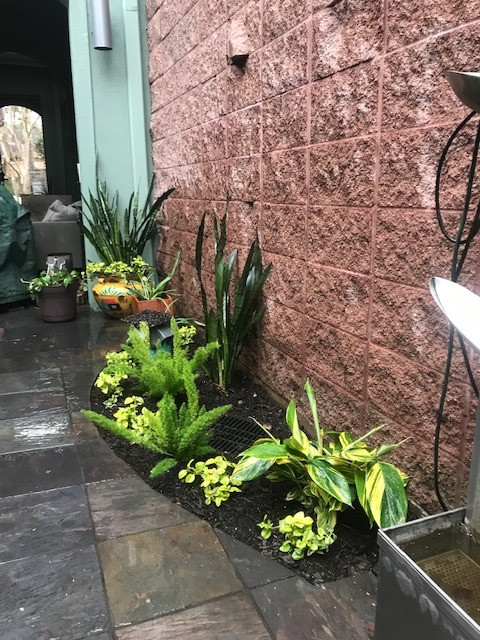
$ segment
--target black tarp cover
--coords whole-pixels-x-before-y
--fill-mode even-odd
[[[26,286],[20,279],[30,280],[37,275],[35,265],[33,229],[28,210],[17,202],[3,184],[0,184],[0,305],[28,298],[29,296]]]

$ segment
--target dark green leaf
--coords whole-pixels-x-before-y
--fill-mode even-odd
[[[241,453],[242,457],[246,457],[249,456],[261,459],[275,459],[283,457],[286,455],[286,449],[285,445],[270,441],[256,444]]]
[[[242,481],[242,482],[252,480],[258,477],[264,473],[274,464],[275,460],[264,459],[260,459],[252,457],[244,458],[237,464],[231,477],[233,480]]]
[[[319,487],[339,501],[347,505],[351,505],[351,495],[348,482],[342,474],[335,470],[335,468],[327,462],[319,458],[313,458],[307,465],[308,472],[311,478]]]

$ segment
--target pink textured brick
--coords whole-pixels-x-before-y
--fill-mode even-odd
[[[227,77],[227,111],[235,111],[256,103],[260,101],[261,97],[260,68],[260,56],[258,52],[250,55],[244,69],[233,65],[229,65]]]
[[[240,9],[248,3],[248,0],[227,0],[227,13],[228,17],[230,17],[234,14]]]
[[[266,202],[275,203],[302,204],[306,202],[306,151],[303,149],[274,152],[264,156],[263,160],[264,164],[264,198]]]
[[[164,38],[159,45],[157,56],[158,58],[157,67],[161,75],[169,68],[183,57],[198,44],[199,40],[198,27],[198,12],[197,5],[194,5],[188,12],[172,29]]]
[[[152,50],[155,48],[160,41],[160,23],[159,12],[157,12],[155,7],[155,11],[149,19],[148,18],[147,29],[148,50],[150,59],[149,61],[151,65],[151,58],[150,58]]]
[[[383,415],[409,427],[417,436],[418,441],[423,438],[432,446],[435,423],[441,386],[442,374],[418,367],[415,363],[375,346],[371,346],[369,360],[369,394],[371,405]],[[456,383],[451,385],[444,413],[444,431],[460,430],[464,422],[464,403],[463,396],[467,391],[466,385]],[[452,455],[458,455],[457,450],[451,450]]]
[[[227,69],[225,71],[205,82],[201,88],[202,118],[204,122],[218,118],[226,113],[227,105],[226,95],[227,79]]]
[[[261,17],[260,0],[250,0],[231,17],[229,26],[227,48],[227,52],[229,56],[251,54],[259,48],[261,43]]]
[[[330,141],[367,135],[375,133],[377,124],[378,98],[378,62],[370,62],[332,75],[317,82],[312,85],[312,128],[311,139],[312,143]]]
[[[227,225],[227,237],[237,245],[249,246],[255,239],[259,221],[259,205],[245,202],[229,202]]]
[[[161,47],[161,43],[153,44],[153,39],[151,42],[151,50],[149,41],[149,81],[151,85],[155,80],[161,76],[161,59],[159,53]]]
[[[155,176],[155,195],[158,196],[165,191],[171,188],[176,186],[175,182],[175,178],[173,170],[169,169],[164,169],[156,162],[154,156]]]
[[[224,24],[208,37],[201,42],[196,53],[196,58],[192,64],[191,71],[200,82],[204,82],[219,73],[226,68],[227,64],[226,47],[226,38],[227,30]]]
[[[169,226],[185,231],[196,232],[200,223],[201,217],[206,207],[206,203],[201,200],[193,200],[169,199],[166,206],[166,220]]]
[[[204,161],[211,160],[218,160],[226,157],[226,119],[218,119],[210,122],[202,126],[202,137],[203,157]]]
[[[387,135],[382,139],[379,191],[379,203],[384,206],[426,208],[430,209],[434,207],[434,192],[436,172],[440,156],[449,136],[452,132],[452,124],[412,132]],[[466,185],[466,180],[473,141],[472,136],[472,127],[468,127],[452,148],[443,174],[441,192],[441,203],[444,208],[457,209],[462,208]],[[475,187],[475,198],[479,195],[478,183]]]
[[[205,200],[218,199],[224,198],[227,191],[228,177],[228,164],[224,161],[209,161],[197,166],[195,174],[191,182],[191,193],[188,197],[198,198],[200,197]]]
[[[362,425],[363,419],[364,406],[361,398],[354,398],[345,391],[340,389],[332,382],[327,381],[319,377],[316,365],[313,369],[307,368],[307,374],[314,388],[316,396],[319,420],[321,425],[327,428],[342,431],[348,430],[361,435],[363,431]],[[310,416],[308,410],[305,415]]]
[[[388,48],[393,49],[414,42],[423,38],[469,22],[478,16],[478,0],[449,0],[445,2],[439,2],[435,0],[422,0],[422,2],[411,2],[407,0],[397,0],[388,7]]]
[[[261,330],[262,340],[265,340],[276,348],[297,359],[303,360],[302,354],[304,353],[304,327],[303,316],[297,310],[293,310],[272,300],[266,299],[263,302],[266,308],[265,314],[261,326]]]
[[[354,396],[361,398],[363,392],[366,362],[366,342],[339,330],[307,317],[304,322],[305,340],[305,364],[307,368],[315,371],[322,379],[332,382],[346,390]]]
[[[307,142],[307,89],[303,87],[263,102],[263,143],[265,152],[277,149],[304,146]]]
[[[178,251],[182,250],[182,261],[194,266],[195,266],[195,245],[196,237],[194,233],[179,230],[169,227],[164,236],[164,240],[163,245],[159,249],[164,253],[172,257],[164,267],[165,268],[173,266],[173,257],[177,255]]]
[[[430,368],[441,372],[444,371],[449,331],[448,324],[443,315],[437,308],[427,287],[419,289],[377,279],[374,288],[372,322],[372,341],[377,344]],[[465,372],[460,352],[456,352],[452,372],[454,376],[464,378]]]
[[[374,193],[375,140],[371,139],[363,139],[319,146],[311,148],[310,203],[318,205],[335,205],[372,206]]]
[[[163,39],[188,11],[195,4],[195,0],[163,0],[159,8],[160,28],[160,37]]]
[[[306,206],[296,206],[275,205],[264,204],[262,213],[262,239],[265,250],[269,252],[297,258],[303,258],[305,254],[305,228]]]
[[[228,166],[228,191],[232,199],[237,200],[242,200],[246,202],[253,202],[259,199],[260,195],[260,157],[247,157],[245,158],[238,158],[230,160]]]
[[[362,276],[309,264],[306,270],[306,278],[305,313],[311,317],[339,328],[362,338],[366,338],[370,283],[367,277]]]
[[[150,87],[151,107],[152,113],[154,113],[159,109],[166,104],[164,96],[166,87],[165,79],[161,77],[152,82]]]
[[[152,138],[154,141],[190,128],[200,123],[200,92],[197,87],[191,91],[181,96],[161,109],[155,112],[152,116]]]
[[[175,97],[189,91],[203,82],[205,78],[202,77],[201,72],[210,65],[213,65],[213,61],[219,57],[219,51],[222,47],[222,34],[215,32],[212,36],[211,48],[209,56],[205,56],[205,52],[202,49],[205,44],[201,43],[181,59],[172,69],[173,75],[172,80],[174,96]],[[200,56],[202,59],[203,66],[199,62]],[[213,45],[217,45],[216,49]]]
[[[282,93],[300,86],[306,83],[308,79],[308,57],[307,53],[308,27],[307,23],[304,23],[280,38],[265,46],[263,50],[262,81],[262,93],[264,99]]]
[[[310,5],[309,0],[269,0],[264,3],[263,22],[263,41],[266,43],[280,36],[286,32],[307,19],[310,12]]]
[[[319,12],[314,16],[313,25],[313,37],[312,70],[313,78],[321,78],[338,71],[372,59],[381,53],[383,34],[383,2],[379,0],[353,0],[349,2],[341,1],[333,4],[327,0],[314,0],[313,8]]]
[[[319,207],[311,207],[308,212],[306,245],[307,251],[307,258],[309,262],[340,268],[361,273],[370,273],[372,221],[372,213],[364,209]]]
[[[260,106],[258,105],[230,114],[227,118],[227,136],[228,156],[230,157],[255,155],[260,153],[260,137],[261,119]]]
[[[297,259],[288,258],[275,254],[264,252],[264,263],[272,262],[272,269],[264,287],[264,293],[267,298],[271,299],[299,312],[304,312],[304,292],[305,270],[305,263]]]
[[[227,18],[226,4],[226,0],[199,0],[198,4],[199,12],[199,16],[198,27],[201,39],[204,39],[217,28],[226,22]]]
[[[258,361],[256,372],[260,377],[275,393],[288,400],[293,396],[299,396],[303,387],[305,376],[304,366],[266,342],[262,342],[258,354]]]
[[[147,20],[150,21],[157,10],[161,2],[161,0],[146,0],[146,10]]]
[[[162,163],[164,167],[176,166],[196,163],[201,161],[202,157],[202,140],[203,142],[202,132],[199,126],[189,130],[161,140],[154,143],[154,156],[162,158]]]
[[[480,66],[480,35],[477,27],[467,27],[461,30],[439,36],[392,54],[386,58],[383,91],[383,103],[382,126],[383,130],[415,127],[426,124],[449,121],[461,121],[468,113],[468,108],[464,107],[451,89],[444,75],[445,69],[451,69],[467,71]]]
[[[376,235],[375,272],[378,276],[389,280],[418,286],[427,287],[429,279],[433,276],[449,277],[452,254],[452,246],[444,237],[438,225],[435,212],[431,210],[380,209]],[[474,249],[465,263],[463,283],[468,286],[473,284],[473,278],[477,263],[477,253]],[[444,215],[449,233],[455,236],[461,212],[446,211]]]

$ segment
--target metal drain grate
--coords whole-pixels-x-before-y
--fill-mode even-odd
[[[478,623],[480,619],[480,566],[461,550],[455,549],[418,562],[419,566],[460,606]]]
[[[225,415],[213,427],[214,432],[211,443],[214,448],[221,452],[235,457],[253,444],[253,442],[259,438],[265,437],[265,433],[253,420],[237,417],[234,415]]]

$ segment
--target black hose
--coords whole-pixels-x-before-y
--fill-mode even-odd
[[[452,282],[457,282],[462,270],[472,242],[480,230],[480,202],[477,207],[475,214],[466,237],[464,239],[464,232],[467,221],[476,169],[480,144],[480,122],[477,127],[477,131],[473,148],[466,193],[462,215],[460,219],[456,237],[451,236],[446,229],[440,208],[440,197],[441,175],[448,152],[456,138],[476,113],[472,111],[457,127],[449,139],[442,153],[437,170],[435,190],[435,204],[437,220],[442,233],[448,241],[454,245],[450,273]],[[450,324],[449,338],[444,376],[437,415],[434,445],[434,482],[435,492],[442,509],[447,510],[448,506],[443,499],[439,484],[439,454],[440,438],[451,368],[455,334],[457,333],[462,353],[470,383],[477,397],[479,393],[478,387],[474,378],[463,337],[455,331],[454,327]]]

